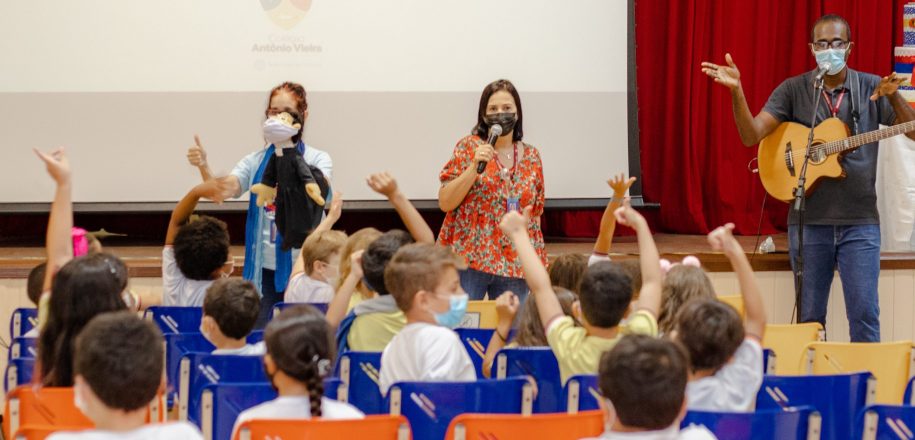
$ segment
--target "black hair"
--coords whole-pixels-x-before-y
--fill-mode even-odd
[[[673,341],[641,335],[630,335],[622,338],[610,351],[603,354],[599,367],[599,387],[603,396],[611,401],[617,417],[625,426],[648,430],[659,430],[667,428],[676,422],[682,408],[688,376],[687,371],[687,354]]]
[[[745,338],[745,333],[742,321],[736,310],[731,306],[715,299],[698,299],[686,303],[677,314],[675,326],[676,338],[686,349],[689,354],[691,371],[708,370],[716,371],[727,363],[737,350]]]
[[[155,397],[161,385],[164,364],[163,339],[159,330],[153,323],[144,320],[130,312],[122,311],[101,314],[92,319],[78,335],[74,359],[74,374],[81,376],[95,394],[108,408],[126,411],[138,410],[148,405]]]
[[[487,106],[492,95],[499,91],[506,91],[511,94],[515,102],[516,110],[516,122],[513,129],[513,141],[519,141],[523,139],[523,114],[520,96],[514,85],[508,79],[499,79],[487,85],[483,91],[480,99],[477,122],[471,133],[485,139],[488,134],[489,126],[485,120]]]
[[[214,272],[225,264],[228,259],[230,243],[229,236],[226,224],[222,221],[209,216],[202,216],[180,227],[175,237],[173,244],[175,259],[180,270],[185,277],[192,280],[212,280]]]
[[[246,337],[255,326],[260,310],[260,295],[257,288],[252,282],[241,279],[218,279],[207,288],[202,308],[203,315],[212,317],[223,334],[227,337],[234,339],[241,339]]]
[[[852,33],[851,28],[846,20],[842,16],[835,14],[828,14],[817,19],[811,29],[811,43],[815,42],[816,36],[816,28],[822,24],[833,22],[837,22],[843,24],[846,31],[846,35],[847,41],[852,41]]]
[[[38,362],[40,366],[41,382],[44,386],[59,387],[69,387],[73,385],[73,358],[74,342],[78,334],[93,317],[106,312],[125,310],[126,306],[122,298],[123,282],[118,275],[122,270],[126,274],[126,268],[121,260],[110,255],[101,253],[88,255],[71,260],[58,271],[53,279],[48,310],[48,318],[39,335],[38,346]]]
[[[31,302],[37,306],[44,288],[44,281],[46,273],[47,262],[43,262],[29,270],[27,282],[27,294]]]
[[[579,296],[582,313],[589,324],[597,327],[606,328],[617,326],[629,307],[632,297],[631,280],[627,272],[617,264],[606,261],[593,264],[588,268],[582,281]]]
[[[408,232],[401,230],[395,229],[386,232],[369,244],[362,256],[362,266],[365,279],[374,291],[380,296],[387,295],[390,293],[385,286],[384,277],[385,268],[398,250],[402,247],[415,242],[412,237]]]
[[[267,325],[264,336],[267,352],[275,364],[277,369],[291,378],[304,383],[309,391],[310,407],[312,417],[322,416],[321,401],[324,392],[323,379],[329,372],[329,367],[334,361],[334,335],[323,314],[312,306],[306,305],[297,305],[285,309]]]

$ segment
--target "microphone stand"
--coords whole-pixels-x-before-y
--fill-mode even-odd
[[[816,124],[816,118],[819,104],[824,88],[824,79],[821,74],[814,84],[815,89],[814,102],[807,145],[804,160],[799,175],[797,187],[794,194],[795,198],[793,208],[797,214],[798,222],[798,245],[794,263],[795,275],[796,322],[801,323],[801,316],[804,280],[804,235],[806,200],[806,174],[809,161],[810,161],[814,138],[814,131]]]

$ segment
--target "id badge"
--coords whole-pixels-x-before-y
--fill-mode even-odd
[[[521,209],[520,206],[520,201],[518,197],[508,197],[506,200],[506,206],[507,212],[515,211],[519,211],[519,213]]]

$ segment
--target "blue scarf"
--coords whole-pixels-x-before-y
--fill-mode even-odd
[[[256,196],[251,195],[246,219],[245,242],[245,258],[243,276],[244,280],[254,280],[261,275],[262,267],[256,267],[256,253],[262,240],[260,224],[263,208],[256,205]],[[285,291],[292,269],[292,255],[290,251],[284,251],[280,245],[275,246],[276,254],[276,266],[274,280],[274,286],[276,293]],[[269,159],[275,154],[275,147],[271,144],[267,149],[263,158],[253,178],[252,185],[260,182]],[[304,154],[305,144],[300,140],[296,147],[300,154]],[[277,232],[276,243],[282,243],[281,233]],[[262,284],[268,280],[261,280]]]

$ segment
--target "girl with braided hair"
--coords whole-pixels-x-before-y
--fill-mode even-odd
[[[326,419],[364,419],[364,414],[351,405],[323,397],[323,379],[331,373],[334,357],[334,336],[324,316],[314,307],[307,305],[298,305],[283,310],[280,315],[268,324],[264,336],[267,351],[264,360],[265,371],[272,385],[278,392],[277,398],[243,411],[236,420],[234,432],[243,422],[254,419],[309,419],[317,416]]]

